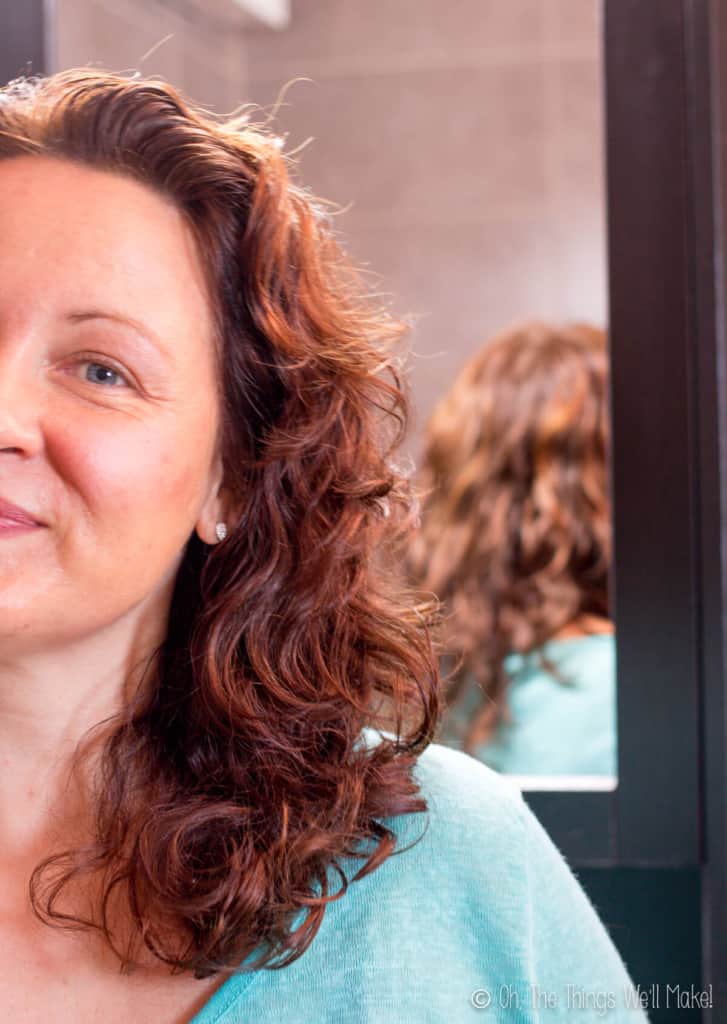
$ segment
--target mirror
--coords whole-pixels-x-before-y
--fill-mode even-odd
[[[432,506],[422,497],[422,552],[412,558],[422,581],[435,578],[442,593],[452,652],[442,666],[454,677],[440,741],[462,747],[530,789],[613,789],[616,785],[615,653],[607,597],[609,539],[607,437],[606,285],[602,62],[600,0],[470,0],[445,13],[440,3],[403,0],[358,4],[327,0],[292,4],[288,22],[269,17],[276,4],[256,4],[269,16],[232,15],[233,4],[160,6],[153,16],[131,1],[113,8],[86,0],[58,0],[53,69],[89,61],[167,75],[199,101],[227,112],[246,100],[260,106],[299,157],[301,179],[315,193],[340,205],[335,223],[349,252],[387,295],[392,309],[412,319],[411,394],[417,420],[408,446],[422,486],[446,488],[428,534]],[[446,472],[427,472],[432,448],[449,460]],[[500,344],[501,360],[480,356]]]

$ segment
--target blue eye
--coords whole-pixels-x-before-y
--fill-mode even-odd
[[[86,380],[92,383],[97,384],[116,386],[127,383],[121,375],[121,374],[105,364],[90,362],[86,364],[87,368],[85,375]]]

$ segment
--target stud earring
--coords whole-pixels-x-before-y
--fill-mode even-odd
[[[217,522],[215,529],[216,537],[219,542],[223,541],[227,535],[227,528],[225,522]]]

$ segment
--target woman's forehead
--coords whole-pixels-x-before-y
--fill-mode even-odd
[[[212,335],[211,316],[201,255],[185,216],[172,204],[149,187],[122,175],[69,161],[43,156],[24,156],[0,161],[0,302],[42,294],[45,305],[57,303],[86,311],[107,310],[147,325],[151,333],[178,335],[182,325],[193,323],[196,335],[204,324]]]

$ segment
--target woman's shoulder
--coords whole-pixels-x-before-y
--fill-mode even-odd
[[[453,805],[458,809],[479,817],[493,811],[498,814],[521,807],[523,803],[521,792],[512,780],[494,771],[467,753],[434,741],[429,744],[417,759],[414,771],[417,780],[442,811]]]
[[[496,857],[500,847],[512,851],[512,842],[522,841],[527,825],[526,808],[520,791],[512,780],[497,773],[470,755],[438,743],[431,743],[419,756],[413,770],[413,776],[427,805],[427,828],[434,843],[447,845],[453,851],[459,842],[468,847],[474,841],[487,847],[492,857]]]
[[[474,812],[481,806],[481,798],[500,806],[523,803],[522,796],[517,786],[506,777],[492,770],[467,753],[439,742],[430,742],[417,757],[414,766],[414,777],[430,794],[445,804],[454,798],[460,808],[463,802]],[[370,748],[385,739],[394,739],[392,734],[365,727],[362,733],[362,741]]]
[[[400,933],[408,935],[414,949],[422,928],[447,920],[447,931],[440,930],[440,940],[451,956],[465,956],[462,946],[469,947],[469,955],[485,941],[498,948],[513,938],[513,948],[521,945],[527,910],[529,882],[527,864],[529,813],[517,787],[467,754],[432,742],[418,757],[412,773],[427,811],[384,819],[383,823],[396,835],[397,852],[369,876],[351,886],[352,903],[360,903],[363,913],[380,912],[385,907],[395,908]],[[400,907],[404,892],[407,906]]]
[[[362,862],[354,858],[342,865],[348,884],[344,892],[332,873],[330,902],[314,941],[302,957],[284,969],[231,980],[193,1024],[233,1024],[254,1018],[260,1024],[284,1019],[303,1024],[316,1020],[350,1024],[373,1020],[463,1021],[484,1004],[474,999],[505,999],[513,1021],[534,1022],[540,1017],[532,1002],[533,984],[553,990],[562,1014],[553,1013],[553,1021],[566,1020],[566,984],[613,993],[613,1007],[623,1007],[621,991],[630,985],[628,977],[586,897],[512,783],[464,753],[433,743],[419,754],[412,772],[428,810],[383,819],[398,841],[396,851],[371,873],[355,878]],[[610,1018],[615,1024],[625,1019],[617,1012]]]
[[[525,805],[520,791],[514,781],[494,771],[470,755],[459,750],[433,741],[418,756],[413,769],[413,776],[427,805],[427,816],[435,831],[450,833],[488,830],[496,824],[498,833],[510,827],[519,830],[523,828]],[[415,820],[419,815],[405,815],[390,821]],[[369,743],[376,742],[376,738],[369,729]]]

